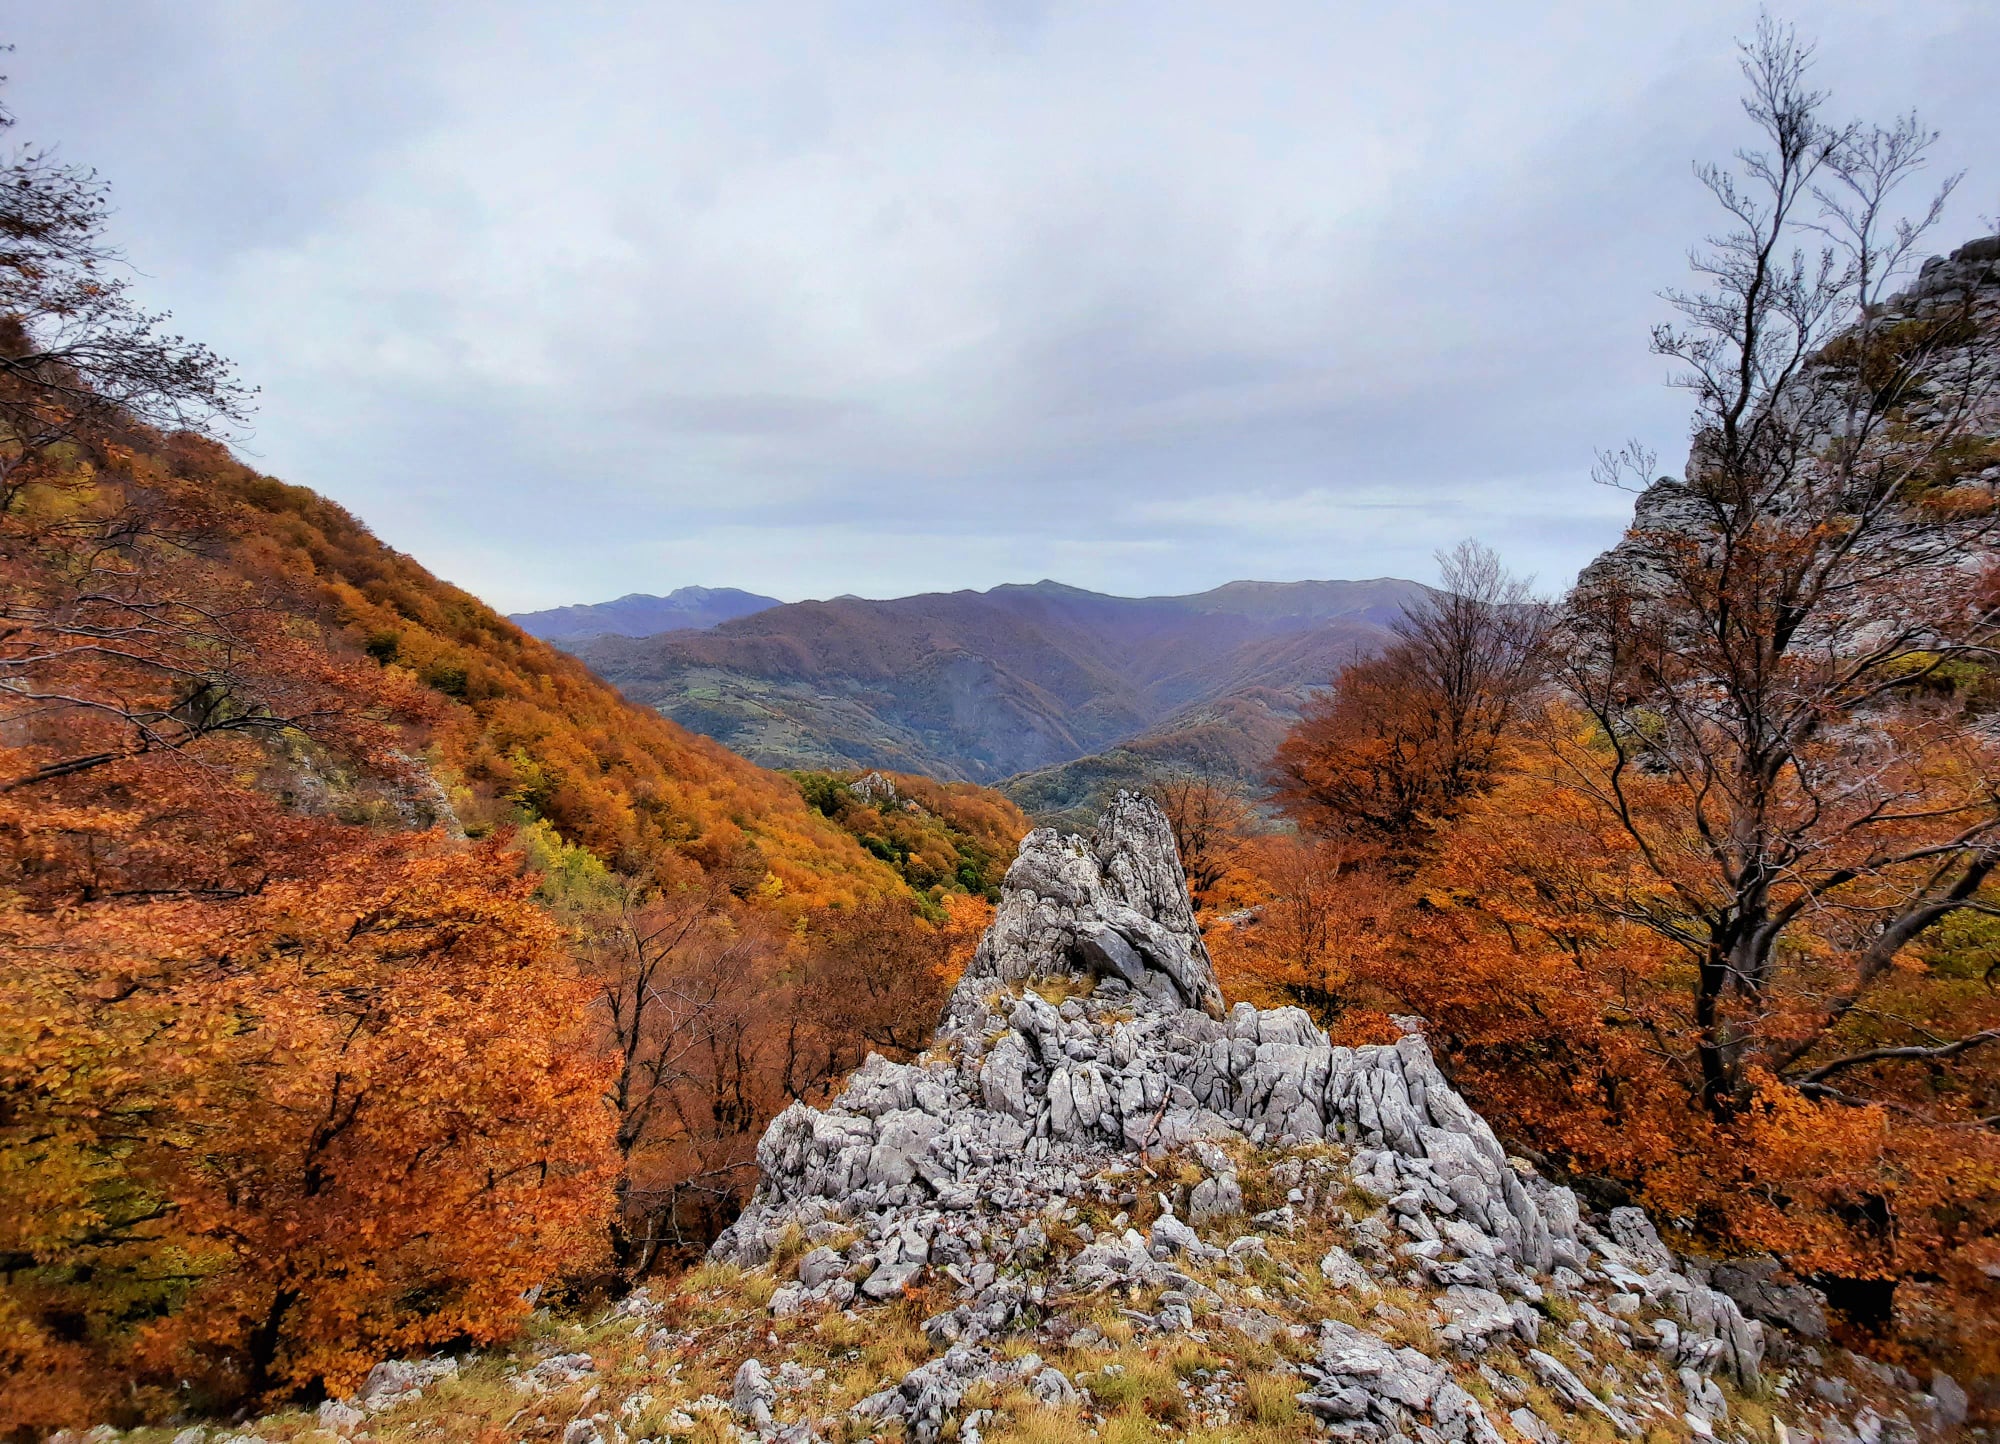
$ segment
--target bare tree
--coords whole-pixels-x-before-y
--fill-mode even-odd
[[[0,792],[41,784],[151,752],[180,751],[218,732],[275,732],[324,717],[321,706],[290,707],[270,678],[253,679],[245,658],[271,641],[269,607],[202,583],[204,557],[222,549],[214,510],[167,485],[126,486],[119,458],[135,424],[187,431],[242,417],[250,396],[213,351],[159,330],[164,318],[136,306],[120,255],[103,240],[109,193],[93,172],[60,162],[51,152],[22,147],[0,158],[0,584],[0,727],[34,747],[29,768],[0,781]],[[20,502],[36,485],[63,493],[49,504],[26,508]],[[33,553],[56,564],[19,569],[8,564]],[[0,133],[15,122],[0,106]]]
[[[742,1185],[751,1165],[732,1153],[718,1158],[709,1144],[749,1130],[759,1119],[736,1122],[731,1102],[741,1080],[730,1066],[732,1051],[741,1052],[749,1009],[741,995],[761,940],[734,930],[725,916],[727,888],[711,879],[704,886],[661,892],[623,881],[614,908],[583,922],[584,952],[599,980],[599,1003],[618,1066],[608,1099],[617,1116],[616,1141],[622,1159],[612,1243],[618,1265],[641,1274],[663,1242],[681,1242],[688,1200],[706,1201],[712,1213]]]
[[[1667,295],[1681,317],[1653,337],[1696,403],[1687,478],[1651,488],[1625,544],[1586,577],[1571,606],[1564,687],[1598,724],[1597,736],[1564,749],[1567,781],[1594,799],[1639,855],[1644,883],[1619,890],[1609,905],[1691,954],[1703,1098],[1719,1114],[1741,1105],[1753,1064],[1831,1097],[1839,1074],[1892,1057],[1946,1059],[1985,1039],[1926,1036],[1900,1052],[1816,1053],[1907,944],[1953,910],[1990,908],[1983,891],[2000,855],[2000,775],[1989,731],[1952,685],[1954,666],[1993,654],[1988,585],[1995,507],[1981,447],[1965,448],[1993,418],[1975,358],[1995,344],[1995,316],[1975,285],[1944,287],[1890,304],[1954,182],[1901,218],[1895,207],[1934,139],[1911,115],[1884,129],[1826,123],[1823,94],[1807,85],[1812,49],[1768,20],[1744,49],[1745,108],[1764,145],[1697,173],[1729,220],[1692,262],[1705,287]],[[1651,479],[1653,458],[1631,446],[1600,461],[1601,479],[1627,485]],[[1806,925],[1838,945],[1833,964],[1786,943]]]
[[[219,421],[243,420],[253,393],[234,379],[229,363],[208,348],[161,330],[166,314],[147,312],[135,302],[121,254],[103,239],[110,204],[106,185],[89,169],[63,163],[51,152],[24,146],[0,161],[0,514],[12,509],[25,486],[39,478],[39,463],[56,444],[110,421],[138,422],[165,430],[202,430]],[[0,133],[14,125],[13,115],[0,107]]]

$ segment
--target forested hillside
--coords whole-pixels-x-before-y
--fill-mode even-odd
[[[1908,194],[1934,139],[1911,115],[1882,128],[1829,121],[1798,37],[1768,18],[1742,52],[1752,144],[1700,175],[1727,218],[1651,340],[1694,409],[1679,476],[1637,445],[1600,458],[1599,479],[1635,494],[1632,526],[1562,597],[1541,597],[1477,540],[1443,554],[1436,588],[1403,581],[1238,583],[1188,597],[1116,598],[1058,585],[768,607],[715,625],[557,650],[380,541],[340,505],[247,467],[225,442],[252,399],[226,362],[138,305],[94,174],[32,148],[0,158],[0,1439],[132,1444],[773,1441],[1368,1443],[1945,1444],[2000,1417],[2000,235],[1922,259],[1944,202]],[[687,592],[568,610],[555,627],[766,601]]]
[[[894,867],[912,889],[936,901],[952,888],[995,902],[1000,882],[1029,823],[1020,811],[1002,797],[986,789],[964,782],[942,783],[924,777],[871,771],[867,774],[802,772],[794,775],[809,805],[856,837],[869,852]]]

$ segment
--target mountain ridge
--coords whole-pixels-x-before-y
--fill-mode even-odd
[[[557,643],[600,635],[643,636],[680,629],[703,629],[780,604],[778,599],[737,589],[683,586],[663,596],[633,592],[604,603],[580,604],[509,614],[508,619],[534,637]]]
[[[1184,596],[1117,597],[1049,580],[883,600],[839,599],[784,604],[698,632],[681,631],[640,638],[601,636],[575,645],[576,654],[630,697],[766,766],[798,768],[886,768],[985,783],[1090,757],[1199,709],[1229,702],[1283,722],[1345,663],[1380,649],[1396,616],[1426,589],[1398,578],[1353,581],[1235,582]]]

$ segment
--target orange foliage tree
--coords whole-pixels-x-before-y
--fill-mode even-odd
[[[1418,879],[1399,926],[1408,944],[1383,952],[1369,978],[1427,1018],[1429,1034],[1456,1078],[1510,1137],[1580,1174],[1617,1184],[1728,1250],[1768,1249],[1821,1282],[1858,1323],[1902,1326],[1902,1336],[1988,1369],[1996,1362],[1975,1321],[1991,1314],[1995,1230],[2000,1230],[2000,1150],[1987,1120],[2000,1109],[2000,1074],[1970,1049],[1947,1054],[1945,1039],[2000,1027],[2000,1008],[1962,943],[1907,953],[1808,1055],[1789,1064],[1792,1010],[1774,1007],[1764,1033],[1747,1030],[1744,1078],[1734,1106],[1722,1113],[1705,1106],[1698,970],[1682,947],[1633,914],[1672,905],[1673,892],[1593,798],[1566,783],[1569,758],[1550,754],[1474,805]],[[1799,927],[1777,986],[1813,1006],[1851,984],[1854,964],[1838,933]],[[1815,1074],[1841,1060],[1839,1091],[1814,1088]],[[1669,779],[1634,782],[1635,800],[1676,789]],[[1588,722],[1568,713],[1569,724],[1588,736]]]
[[[1151,781],[1144,790],[1166,815],[1195,908],[1203,908],[1237,862],[1237,854],[1256,819],[1250,805],[1232,783],[1188,769],[1174,769]]]
[[[98,310],[36,309],[68,284],[95,295],[90,222],[32,213],[35,184],[75,185],[75,174],[30,168],[1,202],[11,250],[0,256],[0,453],[0,1264],[0,1430],[156,1416],[193,1398],[221,1403],[319,1381],[343,1387],[384,1352],[462,1337],[491,1338],[521,1318],[524,1294],[599,1246],[612,1173],[602,1067],[579,1026],[586,995],[515,856],[416,830],[439,815],[405,749],[441,716],[428,691],[325,634],[311,582],[259,551],[243,510],[214,480],[219,450],[195,438],[159,438],[134,420],[235,395],[206,352],[175,350],[113,292]]]
[[[1992,485],[1963,479],[1954,465],[1991,397],[1971,342],[2000,323],[1969,289],[1892,308],[1889,291],[1917,255],[1926,225],[1889,225],[1898,187],[1920,168],[1932,137],[1910,117],[1887,131],[1826,125],[1805,79],[1809,51],[1768,22],[1746,56],[1749,107],[1768,149],[1745,155],[1745,174],[1703,173],[1734,227],[1696,260],[1708,290],[1673,297],[1684,321],[1656,332],[1654,349],[1678,362],[1696,403],[1689,471],[1573,598],[1560,684],[1596,726],[1574,747],[1566,727],[1550,734],[1564,781],[1626,837],[1644,884],[1606,906],[1683,952],[1692,966],[1703,1105],[1722,1117],[1748,1097],[1753,1069],[1766,1068],[1819,1097],[1839,1096],[1841,1078],[1886,1058],[1831,1058],[1819,1050],[1918,937],[1959,910],[1986,908],[1984,890],[2000,861],[2000,759],[1971,680],[1999,641],[1979,558],[1998,537]],[[2000,1036],[1909,1038],[1908,1061],[1944,1062]],[[1607,458],[1605,476],[1652,477],[1650,456]],[[1785,252],[1803,236],[1824,250],[1817,266]]]
[[[788,1096],[826,1086],[868,1040],[896,1046],[910,1024],[886,1005],[935,995],[973,905],[950,890],[991,888],[1020,815],[982,790],[911,786],[966,846],[903,860],[930,869],[916,919],[902,878],[780,778],[623,700],[589,672],[381,544],[337,505],[254,473],[188,426],[237,415],[247,397],[221,360],[135,307],[100,234],[105,193],[87,173],[20,151],[0,185],[0,1433],[238,1402],[298,1387],[344,1388],[383,1353],[496,1336],[519,1319],[537,1287],[605,1257],[606,1234],[629,1267],[640,1191],[682,1197],[717,1179],[701,1229],[727,1222],[760,1127]]]
[[[1245,898],[1252,903],[1227,919],[1209,923],[1206,938],[1222,984],[1230,996],[1301,1005],[1351,1041],[1374,1031],[1377,1020],[1355,990],[1375,978],[1380,953],[1392,941],[1400,897],[1382,865],[1379,846],[1306,834],[1272,834],[1249,839],[1237,849],[1237,869],[1255,880]]]
[[[948,894],[940,924],[925,919],[908,899],[885,899],[853,909],[820,909],[782,930],[769,913],[731,906],[725,891],[695,881],[644,891],[618,881],[614,899],[575,914],[597,993],[597,1012],[619,1064],[612,1085],[621,1168],[613,1242],[618,1266],[639,1275],[663,1257],[684,1258],[727,1224],[755,1177],[754,1149],[770,1119],[792,1100],[820,1098],[872,1050],[903,1061],[928,1044],[946,995],[992,911],[983,899]]]
[[[377,836],[338,822],[284,817],[261,796],[225,788],[189,759],[99,769],[88,795],[8,797],[0,816],[8,884],[31,882],[37,901],[7,910],[0,998],[0,1257],[5,1259],[9,1427],[60,1423],[114,1403],[138,1417],[170,1406],[177,1377],[219,1400],[317,1380],[344,1387],[384,1352],[463,1336],[493,1338],[523,1314],[522,1292],[590,1252],[609,1200],[609,1116],[601,1102],[604,1068],[581,1044],[582,986],[512,857],[489,846],[472,855],[432,834]],[[57,877],[72,884],[54,906]]]
[[[1493,551],[1471,540],[1440,556],[1441,587],[1410,606],[1396,624],[1397,640],[1379,655],[1348,666],[1325,697],[1312,703],[1278,750],[1273,769],[1275,801],[1304,828],[1367,837],[1406,859],[1492,780],[1522,705],[1539,684],[1548,613],[1532,599],[1526,582],[1508,575]]]

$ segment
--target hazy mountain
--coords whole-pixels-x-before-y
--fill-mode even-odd
[[[575,605],[510,615],[510,620],[532,635],[551,641],[573,641],[600,635],[642,637],[679,629],[704,629],[781,604],[775,599],[734,588],[681,587],[664,597],[635,593],[604,603]]]
[[[1208,757],[1220,771],[1256,772],[1306,695],[1351,659],[1380,648],[1404,603],[1424,590],[1413,581],[1238,582],[1190,596],[1123,598],[1046,582],[878,601],[849,598],[777,606],[712,628],[641,638],[601,636],[577,646],[578,654],[631,697],[767,766],[879,767],[984,782],[1073,762],[1121,744],[1141,755]]]

